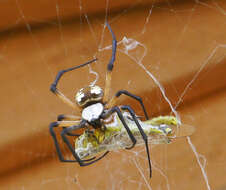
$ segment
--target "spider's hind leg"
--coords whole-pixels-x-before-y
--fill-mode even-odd
[[[82,64],[78,66],[73,67],[63,70],[59,71],[54,81],[51,85],[50,88],[51,92],[52,92],[58,97],[65,103],[72,107],[72,108],[76,108],[76,105],[60,91],[57,87],[59,81],[63,75],[64,74],[70,71],[83,67],[96,61],[98,59],[94,59],[86,63]]]
[[[106,25],[111,33],[112,37],[112,55],[110,60],[107,66],[106,80],[105,85],[104,98],[104,102],[107,102],[109,99],[110,94],[111,82],[112,71],[114,66],[115,58],[117,47],[117,41],[115,36],[109,24],[107,22]]]

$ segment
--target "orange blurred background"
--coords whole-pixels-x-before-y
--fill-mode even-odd
[[[140,62],[152,73],[163,86],[166,94],[181,116],[182,122],[196,127],[196,132],[190,137],[199,154],[205,156],[200,158],[201,163],[205,165],[205,169],[211,189],[220,190],[226,189],[225,177],[226,169],[225,130],[226,116],[226,58],[226,31],[225,18],[226,2],[218,0],[212,1],[146,1],[98,1],[98,5],[95,1],[44,1],[32,2],[24,0],[10,0],[0,2],[0,44],[1,118],[0,161],[0,189],[102,189],[167,189],[208,189],[201,170],[195,156],[186,139],[182,138],[171,144],[165,145],[151,146],[151,156],[154,168],[152,180],[148,178],[148,168],[144,146],[138,147],[130,151],[124,150],[110,153],[106,158],[88,167],[81,168],[77,164],[59,163],[56,153],[48,128],[50,122],[55,121],[57,116],[62,113],[79,115],[79,111],[74,111],[58,99],[49,91],[49,87],[59,70],[86,62],[95,56],[99,60],[91,68],[99,74],[98,85],[104,87],[106,66],[111,55],[111,49],[103,49],[111,44],[111,36],[108,31],[103,29],[106,17],[119,41],[117,55],[114,69],[111,96],[119,89],[125,89],[142,97],[150,116],[171,114],[170,107],[157,86],[146,72],[139,66]],[[72,98],[77,90],[92,82],[95,78],[87,67],[66,75],[61,81],[59,86],[68,97]],[[142,114],[139,106],[132,100],[122,96],[117,104],[130,104],[138,115]],[[139,43],[135,49],[126,54],[125,47],[122,42],[125,37]]]

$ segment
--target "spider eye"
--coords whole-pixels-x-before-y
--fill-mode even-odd
[[[89,103],[100,101],[102,100],[103,96],[103,90],[98,86],[90,86],[80,89],[78,93],[76,94],[75,99],[75,100],[80,107],[86,106]]]

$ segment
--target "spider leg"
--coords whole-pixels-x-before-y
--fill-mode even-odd
[[[53,139],[56,149],[59,160],[63,162],[77,162],[77,160],[65,160],[61,151],[60,146],[57,139],[54,129],[55,128],[60,126],[64,124],[62,123],[66,123],[64,121],[62,122],[55,122],[51,123],[49,127],[50,133]]]
[[[81,135],[76,133],[67,132],[68,137],[69,136],[78,137]],[[63,127],[64,130],[66,127]]]
[[[76,108],[76,105],[68,98],[61,92],[57,89],[57,85],[60,79],[63,75],[64,73],[80,68],[89,64],[96,61],[98,59],[94,59],[86,63],[82,64],[81,65],[70,68],[63,70],[59,71],[53,83],[51,84],[50,89],[50,90],[64,102],[70,106],[74,108]]]
[[[57,120],[57,121],[68,120],[73,120],[71,121],[76,120],[80,119],[80,117],[74,115],[70,115],[60,114],[62,115],[58,115]]]
[[[68,160],[64,159],[63,155],[60,149],[60,147],[58,141],[56,137],[56,135],[54,131],[54,128],[63,126],[67,126],[68,128],[70,122],[73,126],[73,124],[77,124],[77,122],[75,121],[73,122],[61,121],[59,122],[52,122],[49,127],[50,133],[52,137],[53,138],[57,153],[58,157],[61,162],[77,162],[77,160]],[[95,159],[95,157],[91,158],[87,160],[84,161],[89,161]],[[82,128],[85,126],[81,126],[80,128]],[[78,128],[76,129],[79,129],[79,126]]]
[[[113,107],[115,104],[118,97],[123,94],[132,98],[138,101],[140,104],[143,110],[146,120],[150,119],[149,118],[146,110],[141,97],[135,95],[125,90],[122,90],[118,91],[115,95],[109,102],[110,103],[107,103],[106,107]]]
[[[133,110],[130,106],[122,106],[121,108],[122,110],[126,110],[129,111],[129,112],[136,124],[145,143],[146,149],[148,160],[149,165],[150,177],[151,179],[152,173],[152,169],[151,165],[150,156],[148,144],[148,140],[147,136],[142,128],[139,123]]]
[[[70,132],[65,133],[69,136],[78,137],[81,135],[79,134],[74,133]],[[66,127],[63,127],[64,130]]]
[[[109,113],[106,113],[106,117],[110,115],[108,114],[114,114],[112,113],[116,112],[119,118],[126,130],[132,142],[132,146],[130,147],[125,148],[127,149],[131,149],[135,146],[136,142],[136,140],[130,129],[126,123],[120,110],[119,107],[116,106],[112,108],[107,112]],[[102,116],[105,117],[105,115]]]
[[[77,154],[73,148],[73,147],[66,136],[66,134],[72,130],[78,129],[76,128],[79,126],[72,126],[67,128],[66,128],[62,130],[61,136],[63,140],[66,144],[76,160],[79,164],[81,166],[87,166],[92,164],[98,161],[108,154],[110,152],[108,151],[107,151],[101,156],[95,160],[92,160],[96,158],[94,156],[93,158],[86,160],[81,160],[79,156]],[[90,162],[87,162],[88,161]]]
[[[72,121],[80,119],[80,117],[74,115],[70,115],[60,114],[62,115],[58,115],[57,120],[58,121],[66,120],[69,121],[67,120]],[[68,132],[67,135],[70,136],[81,136],[78,134],[76,134]],[[65,128],[64,126],[63,128]]]
[[[116,52],[117,46],[117,41],[115,36],[109,24],[106,21],[106,26],[107,26],[112,36],[112,55],[110,60],[107,66],[106,80],[105,85],[104,98],[104,102],[107,102],[109,99],[110,94],[111,80],[111,76],[114,65]]]

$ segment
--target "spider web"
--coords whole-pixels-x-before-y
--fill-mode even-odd
[[[3,189],[83,189],[87,190],[102,189],[192,189],[222,189],[226,187],[223,178],[225,172],[225,152],[222,147],[224,140],[222,127],[223,123],[222,113],[225,113],[225,109],[219,110],[214,103],[214,92],[218,92],[220,100],[225,103],[224,93],[219,90],[225,86],[225,82],[212,83],[208,78],[218,77],[212,73],[218,73],[225,66],[226,46],[225,24],[226,4],[222,1],[215,0],[207,1],[157,1],[149,4],[144,0],[127,4],[119,10],[114,11],[114,2],[106,0],[104,5],[105,14],[89,13],[86,1],[80,0],[74,2],[75,10],[79,10],[79,15],[62,16],[65,8],[60,1],[53,2],[49,10],[55,10],[56,20],[47,20],[35,16],[30,12],[25,10],[24,3],[19,0],[15,0],[12,5],[18,13],[18,18],[1,32],[0,51],[1,68],[2,89],[2,126],[3,134],[8,134],[1,139],[1,153],[8,156],[1,159],[3,163],[8,162],[10,170],[3,168],[5,174],[1,181]],[[94,84],[104,87],[106,67],[111,55],[111,36],[104,24],[107,19],[116,36],[118,43],[117,57],[113,73],[111,96],[120,89],[125,89],[142,97],[151,117],[170,114],[176,116],[180,121],[196,127],[196,132],[192,137],[178,138],[174,143],[167,145],[150,145],[153,177],[149,180],[148,164],[144,145],[138,146],[131,150],[120,150],[112,152],[103,159],[88,167],[80,167],[76,164],[62,164],[58,160],[48,133],[48,124],[56,119],[57,114],[68,113],[80,116],[77,110],[73,112],[66,106],[52,96],[48,89],[56,74],[59,70],[86,62],[94,57],[98,57],[98,62],[80,70],[65,76],[59,84],[60,89],[69,97],[73,97],[74,93],[83,86]],[[135,102],[125,97],[121,97],[118,104],[130,104],[138,115],[142,115],[140,108]],[[216,88],[209,90],[205,80]],[[214,125],[214,129],[204,127],[210,124]],[[9,106],[5,104],[10,98],[11,102]],[[205,97],[200,88],[209,96]],[[179,61],[182,68],[177,69]],[[20,24],[25,23],[25,30]],[[215,32],[215,27],[220,32]],[[27,139],[23,143],[21,139]],[[28,142],[34,142],[30,146]]]

